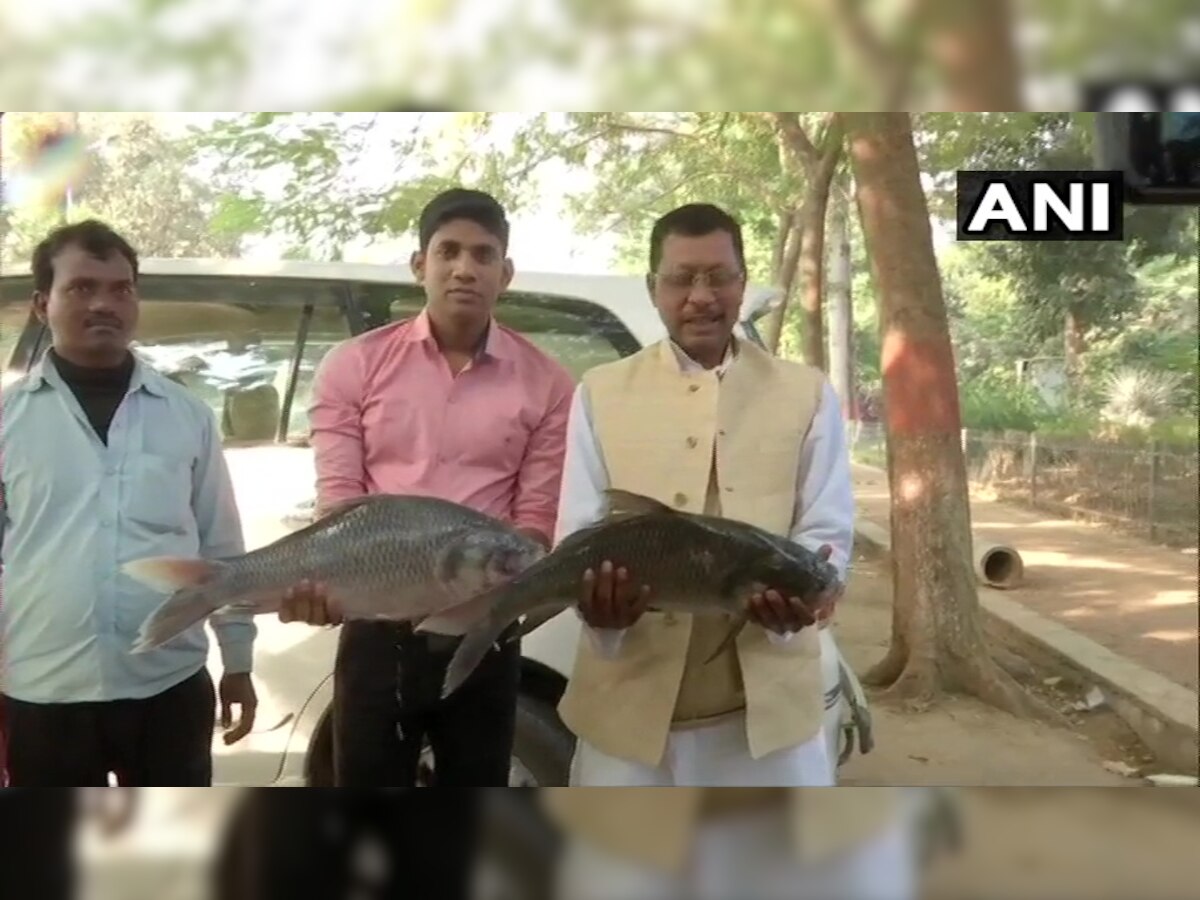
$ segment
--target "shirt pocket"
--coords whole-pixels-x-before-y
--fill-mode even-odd
[[[469,467],[515,474],[520,468],[528,447],[532,430],[525,422],[521,408],[502,407],[478,410],[463,416],[451,431],[453,447],[451,458]]]
[[[153,535],[185,536],[192,530],[191,501],[192,482],[190,461],[146,453],[140,453],[127,460],[125,467],[127,478],[125,513],[127,519],[135,528]]]

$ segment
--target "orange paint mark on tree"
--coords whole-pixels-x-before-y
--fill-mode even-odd
[[[943,340],[920,340],[894,328],[885,335],[881,355],[883,378],[885,414],[889,433],[904,436],[914,436],[934,434],[957,434],[961,427],[961,420],[953,356],[948,343]]]

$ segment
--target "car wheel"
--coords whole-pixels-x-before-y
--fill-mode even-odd
[[[575,738],[563,723],[554,706],[541,700],[523,695],[518,700],[510,786],[533,787],[566,786],[575,745]]]
[[[305,759],[305,784],[309,787],[334,787],[332,709],[330,705],[322,715],[311,739]]]

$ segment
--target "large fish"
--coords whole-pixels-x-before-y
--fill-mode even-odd
[[[470,606],[432,616],[417,627],[419,632],[465,635],[449,666],[442,695],[452,693],[474,669],[510,623],[524,617],[523,634],[577,602],[584,571],[597,571],[605,559],[628,569],[631,577],[652,587],[651,609],[730,616],[730,629],[710,660],[730,648],[747,621],[747,599],[755,592],[773,588],[787,596],[814,599],[838,580],[836,567],[809,550],[749,524],[722,518],[680,513],[648,497],[612,489],[608,492],[609,512],[604,521],[568,536],[548,555]],[[478,616],[483,606],[489,609],[486,619]]]
[[[254,552],[220,561],[180,558],[147,558],[124,565],[123,571],[143,583],[173,594],[143,624],[134,653],[159,646],[225,606],[258,614],[277,612],[286,589],[305,579],[324,583],[344,618],[416,621],[453,606],[464,631],[472,623],[471,610],[486,616],[487,608],[468,603],[522,571],[545,554],[544,548],[505,523],[458,504],[435,498],[376,494],[347,502],[312,524]]]

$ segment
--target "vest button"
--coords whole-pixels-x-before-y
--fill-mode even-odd
[[[689,392],[695,393],[700,390],[700,385],[696,384],[691,384],[688,388]]]
[[[697,437],[693,436],[689,436],[686,440],[686,443],[689,448],[694,448],[698,446],[699,441]]]
[[[675,494],[673,500],[675,507],[682,507],[686,505],[687,501],[687,496],[681,492]]]

